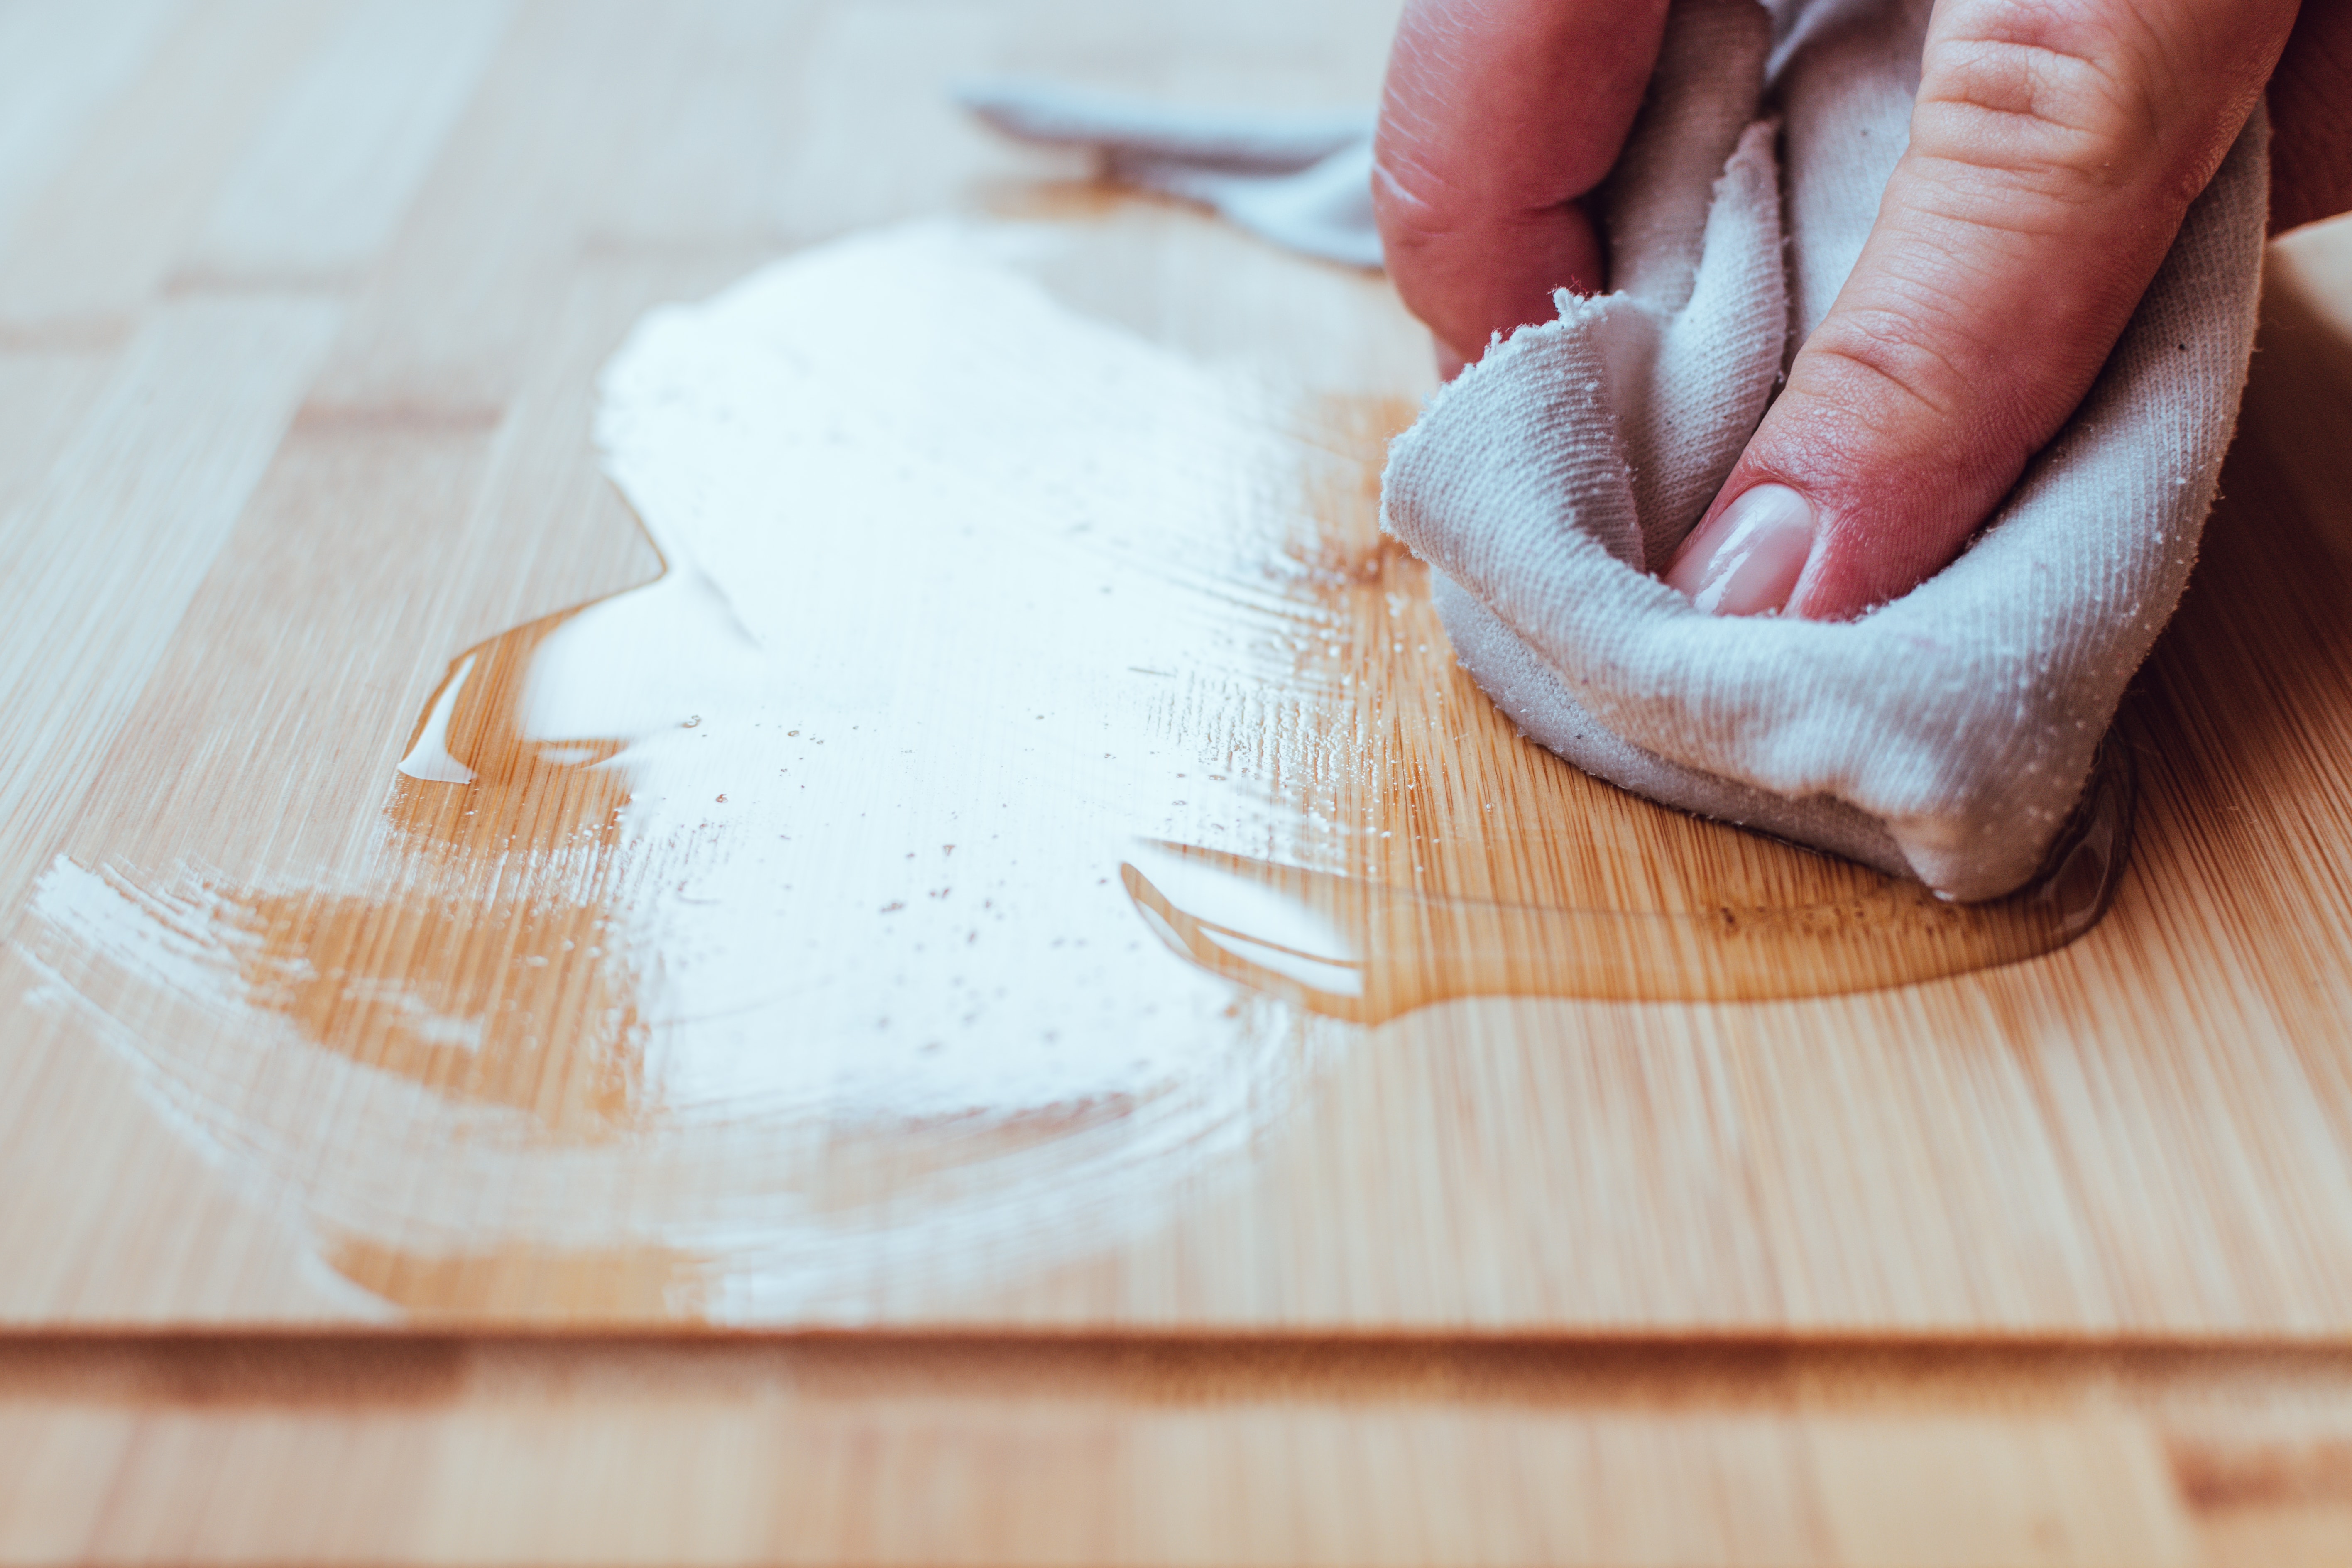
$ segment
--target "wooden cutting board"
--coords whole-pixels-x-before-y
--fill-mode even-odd
[[[1451,663],[1419,570],[1375,529],[1380,451],[1429,388],[1424,341],[1379,279],[1282,256],[1192,211],[1085,184],[1083,164],[992,143],[943,104],[951,74],[1000,67],[1247,103],[1367,100],[1385,19],[1307,3],[1113,16],[1034,6],[204,5],[45,17],[43,127],[0,159],[0,484],[9,541],[0,880],[14,938],[0,970],[0,1317],[22,1326],[433,1323],[2339,1339],[2352,1323],[2352,1086],[2345,1018],[2352,680],[2327,408],[2340,406],[2341,237],[2282,253],[2278,364],[2266,366],[2189,603],[2128,700],[2080,856],[2035,903],[1956,911],[1859,869],[1620,795],[1521,741]],[[772,301],[707,308],[647,363],[692,431],[763,407],[702,467],[607,434],[635,482],[625,502],[591,443],[602,372],[649,310],[712,295],[788,256]],[[560,667],[583,700],[652,691],[657,717],[549,730],[540,703]],[[696,472],[740,477],[767,532],[712,522]],[[767,674],[721,680],[740,632]]]

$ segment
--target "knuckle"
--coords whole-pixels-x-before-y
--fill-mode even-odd
[[[2148,84],[2148,65],[2114,28],[2088,26],[2071,16],[2083,7],[2000,6],[2000,23],[1938,38],[1926,62],[1915,125],[1915,145],[1924,155],[1957,164],[2016,193],[2066,198],[2116,184],[2157,143],[2158,110]]]
[[[1405,309],[1448,342],[1463,335],[1463,323],[1457,320],[1463,291],[1456,275],[1473,216],[1455,194],[1413,160],[1385,157],[1376,151],[1371,184],[1375,226],[1381,237],[1386,271]]]
[[[1454,282],[1452,263],[1461,248],[1458,227],[1407,190],[1393,186],[1376,174],[1373,183],[1375,220],[1389,279],[1407,310],[1445,340],[1458,334],[1459,323],[1452,320],[1459,290]]]
[[[1412,128],[1384,123],[1375,140],[1370,184],[1374,219],[1393,272],[1402,279],[1411,275],[1417,258],[1450,249],[1478,231],[1491,218],[1491,206],[1443,142]]]
[[[1375,220],[1386,246],[1417,250],[1444,237],[1458,226],[1443,194],[1433,194],[1424,173],[1410,163],[1375,151],[1371,184]]]
[[[1963,405],[1971,378],[1967,369],[1943,345],[1943,334],[1925,330],[1915,313],[1882,306],[1850,308],[1835,313],[1807,342],[1802,353],[1811,362],[1802,379],[1864,426],[1864,434],[1883,437],[1893,431],[1933,426],[1950,420]]]
[[[2021,442],[2028,450],[2061,421],[2096,363],[2074,347],[2054,351],[2052,359],[2022,374],[2013,344],[2002,341],[2000,322],[1971,306],[1971,295],[1934,282],[1881,278],[1871,300],[1842,304],[1806,342],[1790,379],[1839,430],[1838,445],[1879,455],[1907,454],[1906,460],[1926,461],[1960,443],[2001,449]]]

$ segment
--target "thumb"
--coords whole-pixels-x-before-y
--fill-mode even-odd
[[[1553,319],[1555,289],[1600,292],[1605,268],[1601,239],[1580,201],[1609,174],[1639,109],[1663,37],[1667,0],[1407,0],[1399,26],[1375,137],[1372,198],[1391,279],[1409,309],[1431,328],[1448,374],[1481,355],[1492,334]]]
[[[2293,0],[1941,0],[1931,20],[1909,140],[1857,265],[1715,501],[1668,567],[1667,581],[1718,614],[1785,610],[1814,619],[1846,619],[1906,592],[1949,561],[2083,399],[2168,249],[2187,212],[2252,112],[2296,16]]]

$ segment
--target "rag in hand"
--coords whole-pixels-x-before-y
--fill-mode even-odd
[[[1850,623],[1707,616],[1654,577],[1722,485],[1800,342],[1823,317],[1859,255],[1906,137],[1928,11],[1927,0],[1813,0],[1767,12],[1750,0],[1676,0],[1645,107],[1600,199],[1616,288],[1604,297],[1559,296],[1559,320],[1517,331],[1442,392],[1391,447],[1382,521],[1432,567],[1434,600],[1461,661],[1528,734],[1577,764],[1648,797],[1832,850],[1969,900],[2002,895],[2032,879],[2074,805],[2122,694],[2185,587],[2235,418],[2252,343],[2266,216],[2266,126],[2259,111],[2202,195],[2089,395],[1958,560],[1911,593]]]

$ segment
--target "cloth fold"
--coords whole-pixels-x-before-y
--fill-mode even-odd
[[[1016,78],[967,81],[953,89],[959,104],[1004,134],[1038,144],[1084,148],[1100,155],[1106,174],[1126,183],[1207,205],[1238,226],[1285,247],[1348,266],[1378,269],[1382,257],[1370,195],[1373,117],[1370,112],[1348,110],[1284,114],[1188,108],[1136,101]]]

